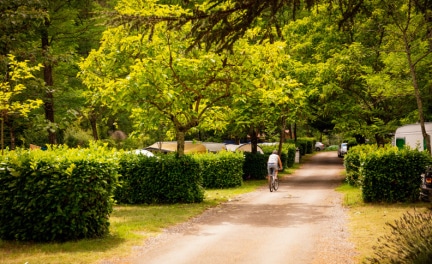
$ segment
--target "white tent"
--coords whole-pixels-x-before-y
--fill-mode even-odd
[[[243,144],[238,145],[234,144],[227,144],[226,147],[227,150],[235,152],[236,151],[252,152],[252,147],[251,143],[245,143]],[[264,153],[260,146],[257,146],[257,152],[263,154],[265,154]]]
[[[149,157],[153,157],[154,155],[153,153],[147,150],[143,149],[138,149],[134,151],[135,154],[148,156]]]

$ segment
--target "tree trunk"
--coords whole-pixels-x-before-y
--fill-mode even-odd
[[[54,116],[54,98],[52,90],[53,82],[53,73],[52,64],[48,54],[49,54],[49,48],[50,48],[48,32],[47,28],[49,27],[50,23],[47,18],[45,21],[45,27],[41,33],[42,49],[42,53],[44,57],[44,67],[43,71],[44,75],[44,79],[46,87],[46,96],[44,104],[45,117],[49,122],[53,124],[55,123]],[[57,144],[56,132],[51,126],[48,129],[48,140],[50,144]]]
[[[285,117],[281,117],[281,127],[279,143],[279,147],[278,152],[279,156],[281,155],[282,151],[282,149],[285,137],[286,123],[286,119]]]
[[[97,129],[97,115],[94,111],[91,111],[90,115],[89,113],[89,121],[91,126],[93,138],[95,141],[99,140]]]
[[[417,105],[418,110],[421,129],[423,137],[426,143],[426,147],[429,153],[431,153],[431,142],[430,137],[427,133],[425,127],[425,123],[423,110],[423,106],[418,84],[416,70],[415,71],[415,66],[412,60],[411,53],[411,48],[410,44],[406,38],[404,38],[405,44],[405,48],[411,76],[414,88]],[[406,33],[404,32],[404,37]]]
[[[14,121],[12,121],[8,118],[7,122],[6,122],[9,129],[10,141],[10,148],[11,150],[15,150],[16,146],[16,139],[14,131],[13,122]]]
[[[289,138],[292,139],[293,139],[294,135],[293,137],[293,133],[292,124],[289,124],[288,128],[289,126]]]
[[[252,125],[251,130],[250,136],[251,138],[251,153],[256,154],[257,152],[258,136],[257,132]]]
[[[384,139],[381,135],[377,134],[375,134],[375,139],[378,147],[384,147],[385,143]]]
[[[184,155],[185,145],[185,132],[177,130],[177,152],[178,156],[182,156]]]
[[[4,110],[2,111],[1,120],[1,136],[0,141],[1,141],[2,157],[4,154],[4,119],[6,114],[5,113],[6,110]]]

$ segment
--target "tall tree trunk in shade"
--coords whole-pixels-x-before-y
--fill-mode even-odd
[[[49,122],[53,124],[55,123],[54,114],[54,97],[52,88],[54,83],[53,82],[53,69],[51,60],[49,57],[49,49],[50,47],[48,31],[47,29],[50,25],[49,19],[45,19],[45,26],[41,32],[42,50],[42,54],[44,58],[44,69],[43,67],[44,80],[46,87],[45,98],[44,103],[45,117]],[[57,144],[57,139],[55,130],[50,127],[48,129],[48,140],[49,144]]]

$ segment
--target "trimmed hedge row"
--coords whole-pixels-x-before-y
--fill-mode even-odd
[[[240,152],[235,152],[223,151],[216,154],[211,153],[203,154],[196,154],[192,156],[200,165],[201,174],[203,175],[203,188],[228,188],[241,186],[243,182],[243,166],[245,159],[244,154]]]
[[[314,150],[314,145],[316,141],[314,138],[301,137],[303,138],[298,138],[296,143],[293,139],[290,139],[286,140],[286,143],[295,144],[299,149],[301,157],[307,154],[312,154]]]
[[[243,179],[245,180],[256,179],[265,179],[267,175],[267,163],[268,155],[264,155],[259,153],[254,154],[250,152],[244,152],[245,160],[243,167]]]
[[[356,146],[351,149],[345,157],[344,165],[347,171],[347,180],[350,184],[359,185],[362,189],[362,194],[364,202],[410,202],[417,201],[419,196],[419,188],[421,180],[421,175],[425,170],[426,167],[432,163],[431,156],[426,152],[421,152],[416,150],[404,149],[400,150],[396,147],[388,146],[384,148],[377,148],[370,146]]]
[[[361,172],[362,167],[361,166],[362,161],[366,159],[367,154],[377,151],[378,149],[377,145],[360,145],[349,149],[348,154],[344,156],[344,164],[346,171],[346,180],[348,184],[359,187],[362,185],[363,179]]]
[[[109,218],[115,198],[119,203],[156,203],[201,202],[204,198],[203,185],[207,188],[224,188],[240,186],[245,172],[251,179],[264,179],[267,173],[266,167],[267,155],[238,152],[239,153],[224,152],[220,153],[178,157],[174,155],[166,155],[156,158],[150,158],[143,155],[123,154],[92,144],[89,149],[69,149],[65,146],[51,147],[46,151],[37,150],[33,151],[19,149],[1,157],[0,180],[0,238],[7,240],[40,241],[66,241],[87,238],[101,237],[109,233]],[[284,155],[289,156],[291,146],[284,147],[283,161]],[[294,148],[292,156],[296,156]]]
[[[139,155],[129,154],[122,157],[120,161],[120,166],[119,173],[122,175],[120,179],[120,187],[115,190],[115,199],[120,203],[136,204],[149,203],[192,203],[204,201],[204,191],[202,187],[202,176],[199,163],[191,157],[186,155],[181,157],[171,154],[158,157],[148,157],[144,155]]]
[[[112,211],[113,201],[112,197],[114,188],[117,184],[117,163],[115,159],[106,157],[115,157],[115,154],[102,147],[93,146],[88,149],[68,149],[64,147],[58,147],[47,151],[35,150],[31,151],[19,149],[12,151],[1,157],[0,176],[0,238],[7,240],[38,241],[42,242],[53,241],[65,241],[86,238],[101,237],[109,233],[109,216]]]

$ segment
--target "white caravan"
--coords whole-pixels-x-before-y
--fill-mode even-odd
[[[393,145],[399,148],[403,148],[404,146],[408,146],[412,149],[416,148],[421,151],[426,149],[426,145],[421,131],[421,127],[419,123],[414,124],[410,124],[399,127],[396,131],[393,140]],[[432,135],[432,122],[427,122],[429,123],[425,123],[425,127],[427,134]]]

